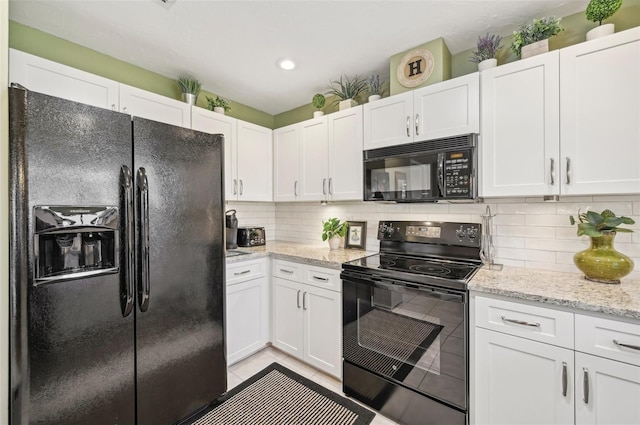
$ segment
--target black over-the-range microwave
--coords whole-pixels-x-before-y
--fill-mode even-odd
[[[386,147],[364,151],[364,201],[419,202],[456,201],[472,201],[477,199],[477,160],[476,156],[477,134],[469,134],[460,136]]]

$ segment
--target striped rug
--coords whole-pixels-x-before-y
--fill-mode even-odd
[[[277,363],[273,363],[266,368],[225,394],[218,404],[198,419],[194,420],[193,425],[246,425],[250,424],[263,425],[367,425],[374,419],[374,413],[347,399],[307,379]]]

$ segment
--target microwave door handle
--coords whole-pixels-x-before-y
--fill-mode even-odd
[[[438,185],[440,192],[440,197],[444,197],[445,195],[444,184],[444,156],[443,152],[438,154],[437,165],[437,173]]]

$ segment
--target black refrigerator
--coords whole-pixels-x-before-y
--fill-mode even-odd
[[[227,391],[224,334],[224,292],[223,137],[189,130],[16,88],[10,88],[10,206],[11,210],[10,331],[10,412],[12,424],[174,424],[185,420]]]

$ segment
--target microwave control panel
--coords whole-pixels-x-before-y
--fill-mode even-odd
[[[449,151],[444,153],[444,187],[445,191],[444,195],[448,197],[468,197],[471,191],[472,177],[473,172],[471,150],[466,149],[458,151]]]

